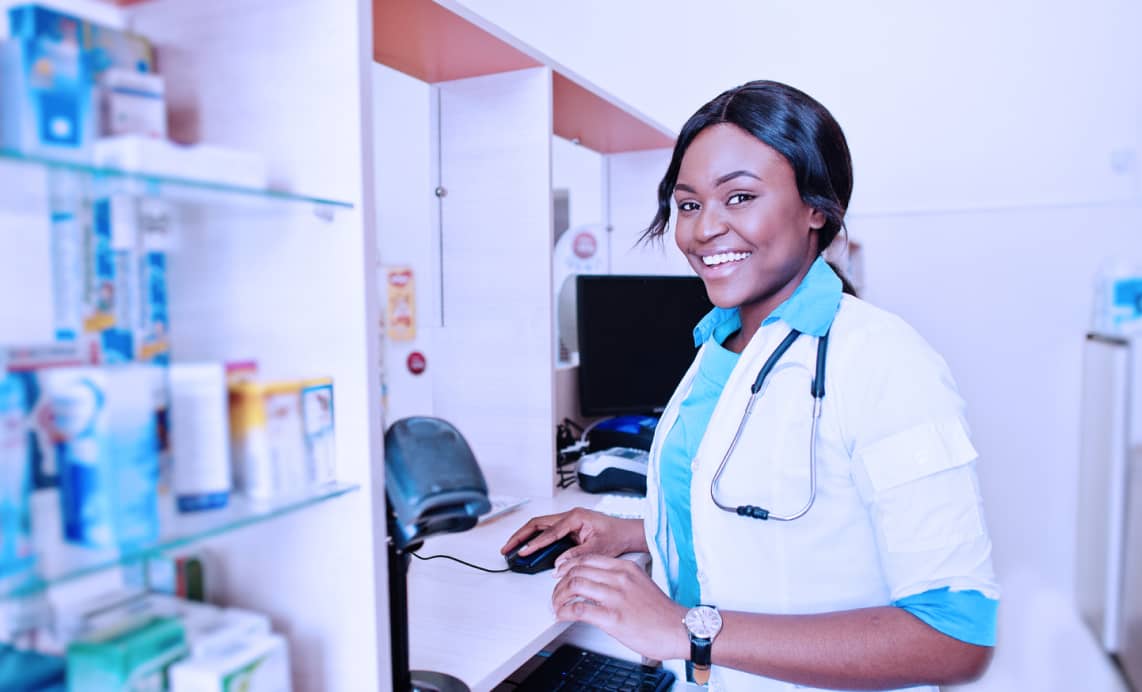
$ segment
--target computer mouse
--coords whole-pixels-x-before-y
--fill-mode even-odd
[[[540,535],[543,531],[537,531],[511,551],[505,557],[508,566],[512,571],[528,574],[533,574],[552,569],[557,558],[564,552],[577,544],[572,537],[568,535],[525,556],[518,555],[519,550]]]

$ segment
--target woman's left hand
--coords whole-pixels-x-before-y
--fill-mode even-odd
[[[663,593],[640,566],[632,561],[592,554],[568,559],[557,564],[556,576],[561,578],[553,591],[552,602],[558,620],[585,622],[596,626],[638,653],[656,660],[683,659],[688,656],[689,641],[683,622],[686,610]]]

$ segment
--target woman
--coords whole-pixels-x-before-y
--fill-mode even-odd
[[[553,601],[558,618],[594,624],[644,656],[665,661],[681,678],[731,690],[779,690],[795,685],[831,689],[889,689],[963,682],[979,676],[991,658],[998,596],[962,401],[944,361],[904,321],[842,292],[841,281],[820,255],[841,231],[852,186],[851,163],[843,132],[827,110],[806,94],[779,83],[758,81],[725,92],[699,110],[684,126],[658,191],[658,212],[646,235],[661,238],[676,207],[675,239],[717,307],[694,329],[699,352],[660,420],[650,458],[646,520],[620,520],[582,509],[532,519],[507,541],[505,553],[539,528],[545,531],[522,554],[569,534],[579,542],[558,561]],[[648,551],[654,560],[651,577],[617,555]],[[758,388],[759,371],[776,356],[775,364]],[[760,391],[751,411],[745,414],[754,389]]]

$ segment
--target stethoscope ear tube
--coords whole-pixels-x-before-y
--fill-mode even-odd
[[[823,336],[819,337],[818,342],[815,376],[811,388],[811,394],[815,399],[820,400],[824,398],[825,394],[825,374],[826,356],[829,332],[826,332]]]
[[[738,515],[762,520],[791,521],[805,515],[815,502],[816,488],[816,437],[817,425],[825,392],[825,367],[829,332],[819,337],[814,377],[811,387],[813,406],[810,440],[810,491],[808,500],[804,507],[792,515],[777,515],[764,508],[751,505],[733,506],[725,505],[717,499],[718,483],[729,459],[737,445],[767,376],[801,333],[792,329],[766,361],[751,388],[751,395],[734,436],[711,482],[710,493],[711,500],[718,508]]]
[[[751,388],[751,394],[755,396],[761,391],[765,380],[780,359],[802,333],[794,328],[777,347],[763,365],[754,383]]]

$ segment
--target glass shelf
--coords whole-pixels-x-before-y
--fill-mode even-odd
[[[287,202],[312,204],[328,213],[340,209],[353,209],[353,204],[349,202],[299,194],[271,189],[250,187],[213,181],[133,171],[92,165],[37,155],[30,155],[13,150],[0,148],[0,162],[5,162],[35,165],[51,170],[85,174],[101,181],[133,184],[137,191],[169,198],[206,202],[221,198],[233,200],[259,200],[265,202]]]
[[[153,541],[116,548],[90,548],[64,543],[58,522],[58,513],[38,512],[34,518],[39,521],[45,513],[56,522],[46,522],[54,525],[34,525],[37,563],[33,574],[20,577],[9,577],[0,582],[0,600],[21,598],[33,595],[46,588],[112,568],[130,565],[173,549],[266,521],[325,502],[360,489],[359,484],[331,483],[276,500],[254,502],[243,496],[233,494],[226,508],[192,513],[178,513],[170,496],[164,496],[160,501],[160,536]],[[44,499],[58,502],[58,497],[54,492]]]

